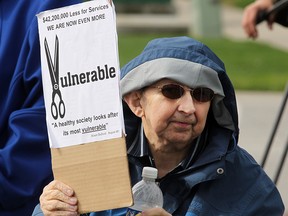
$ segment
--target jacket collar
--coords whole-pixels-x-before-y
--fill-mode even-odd
[[[154,160],[151,152],[150,151],[148,142],[146,137],[144,134],[143,126],[142,123],[138,130],[134,140],[133,141],[128,147],[127,151],[128,155],[139,158],[140,160],[145,161],[145,165],[155,167]],[[200,142],[196,139],[195,144],[195,145],[193,144],[187,157],[181,162],[177,168],[178,171],[182,171],[188,168],[192,161],[192,157],[194,153],[195,146]]]
[[[190,168],[196,168],[203,165],[207,164],[220,159],[221,157],[225,155],[229,146],[231,139],[232,135],[232,131],[215,125],[213,125],[212,130],[206,130],[192,145],[194,148],[191,148],[190,152],[187,157],[187,158],[183,160],[180,164],[184,171]],[[134,157],[141,158],[148,158],[150,162],[149,166],[154,166],[153,157],[149,149],[149,145],[144,133],[143,127],[141,123],[135,132],[134,139],[129,143],[127,143],[127,154]],[[201,157],[195,158],[194,149],[196,145],[201,145],[205,147],[201,153]]]
[[[225,156],[230,145],[235,147],[236,143],[231,140],[232,134],[230,130],[213,125],[213,130],[209,131],[205,131],[206,137],[201,137],[200,143],[207,142],[207,144],[204,149],[196,159],[191,159],[193,150],[189,155],[190,156],[177,167],[163,178],[159,180],[159,184],[164,196],[164,208],[171,213],[175,213],[179,207],[193,196],[193,190],[196,191],[195,186],[200,184],[200,183],[220,178],[225,176]],[[141,173],[141,166],[154,166],[154,163],[151,154],[149,150],[148,143],[144,135],[143,127],[139,125],[138,129],[133,141],[127,145],[128,154],[133,164],[137,164],[137,172]],[[132,171],[132,177],[137,179],[132,179],[135,184],[138,181],[136,171]],[[135,169],[134,166],[131,170]]]

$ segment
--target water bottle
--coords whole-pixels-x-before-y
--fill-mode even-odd
[[[135,216],[145,210],[152,208],[159,207],[163,207],[163,195],[161,190],[157,184],[156,185],[155,178],[156,180],[158,174],[158,170],[156,168],[148,167],[144,167],[142,171],[142,180],[135,184],[132,189],[133,197],[134,204],[127,210],[126,216]]]

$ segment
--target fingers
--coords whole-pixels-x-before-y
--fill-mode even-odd
[[[253,38],[253,39],[258,37],[258,32],[256,26],[256,21],[258,10],[257,6],[254,4],[252,4],[245,8],[245,9],[243,13],[242,26],[244,30],[248,37]]]
[[[258,31],[256,27],[256,21],[258,13],[262,12],[260,11],[265,11],[269,10],[272,6],[273,4],[272,0],[259,0],[249,5],[244,9],[242,21],[242,27],[247,35],[249,37],[254,39],[258,37]],[[272,26],[271,20],[269,21],[268,22],[268,27],[271,28]]]
[[[272,30],[273,24],[275,20],[275,14],[271,14],[273,15],[270,15],[267,21],[268,28],[271,30]]]
[[[78,206],[77,205],[77,199],[72,188],[59,181],[55,180],[54,180],[45,187],[41,196],[40,197],[40,205],[44,215],[66,215],[68,216],[77,215]]]

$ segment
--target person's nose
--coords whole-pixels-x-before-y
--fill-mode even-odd
[[[191,95],[190,91],[185,91],[184,95],[179,99],[178,104],[179,102],[178,111],[182,112],[186,114],[192,114],[194,113],[196,109],[195,108],[193,99]]]

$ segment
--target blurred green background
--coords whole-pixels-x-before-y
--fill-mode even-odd
[[[255,1],[253,0],[221,0],[222,3],[238,7],[243,8],[249,4]]]
[[[234,85],[235,89],[240,90],[283,91],[288,80],[288,52],[281,50],[260,42],[251,40],[239,41],[231,40],[223,37],[217,38],[202,38],[186,33],[149,33],[133,31],[128,33],[122,32],[118,32],[119,40],[119,47],[120,63],[121,67],[141,52],[149,40],[159,37],[170,37],[183,35],[187,35],[195,38],[207,45],[216,53],[225,64],[227,72]],[[221,0],[221,3],[243,8],[254,0]],[[122,0],[126,2],[130,0]]]
[[[251,42],[235,42],[225,38],[217,39],[195,38],[204,43],[216,53],[225,64],[227,73],[228,73],[236,89],[247,90],[262,90],[281,91],[283,90],[288,79],[288,53],[274,48],[264,44]],[[120,65],[122,66],[135,57],[141,52],[147,43],[149,41],[154,38],[161,37],[179,36],[179,34],[133,34],[131,33],[127,34],[121,33],[119,36],[119,45]]]

